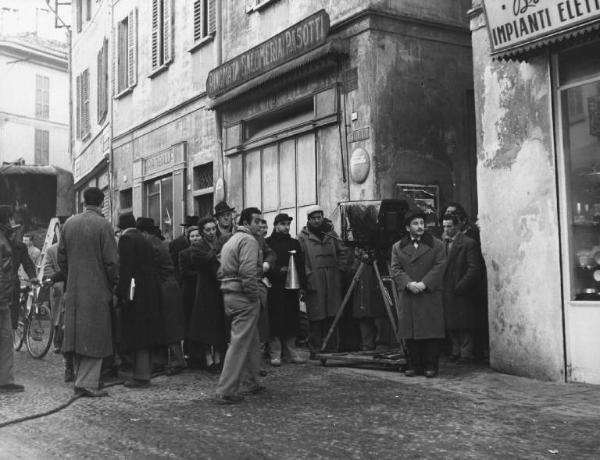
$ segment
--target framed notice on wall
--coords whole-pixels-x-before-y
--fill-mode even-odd
[[[439,185],[405,184],[397,184],[398,194],[398,198],[402,199],[406,197],[413,201],[415,205],[419,207],[427,216],[426,225],[437,225],[438,221],[440,200],[439,202]]]
[[[590,135],[595,136],[600,136],[600,96],[595,96],[587,98],[589,119]]]

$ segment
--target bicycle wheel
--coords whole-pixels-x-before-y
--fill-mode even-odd
[[[50,310],[47,306],[42,304],[32,309],[29,319],[29,322],[26,333],[26,343],[29,354],[34,358],[39,359],[43,358],[46,354],[51,346],[53,335],[53,331],[52,316]]]

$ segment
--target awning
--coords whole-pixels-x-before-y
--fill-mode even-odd
[[[309,64],[332,55],[344,55],[348,54],[347,43],[341,40],[331,40],[323,45],[303,55],[265,73],[236,87],[228,92],[210,100],[207,105],[208,109],[213,109],[225,103],[241,96],[256,88]]]
[[[56,176],[58,172],[57,168],[50,166],[26,165],[8,164],[0,165],[0,175],[24,175],[28,174],[35,175],[49,175]]]
[[[493,59],[504,59],[525,60],[532,55],[537,54],[544,49],[550,47],[554,50],[582,42],[600,38],[600,17],[599,19],[584,26],[575,26],[569,29],[561,30],[554,34],[544,36],[537,40],[525,44],[513,49],[492,54]]]

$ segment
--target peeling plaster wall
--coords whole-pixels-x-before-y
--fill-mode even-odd
[[[562,304],[555,162],[552,137],[552,103],[549,64],[545,55],[522,62],[491,60],[490,44],[482,10],[475,12],[471,22],[474,65],[478,155],[477,180],[482,247],[488,270],[490,344],[490,364],[495,370],[549,380],[564,380],[564,356]],[[474,0],[474,7],[478,6],[480,0]]]

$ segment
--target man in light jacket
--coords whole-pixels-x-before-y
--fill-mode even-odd
[[[258,322],[260,314],[259,286],[262,270],[262,252],[256,237],[260,235],[261,210],[255,208],[247,208],[242,211],[237,229],[221,249],[221,264],[218,274],[224,299],[225,312],[231,321],[231,341],[225,357],[223,368],[216,391],[215,402],[222,404],[234,404],[243,401],[241,383],[245,384],[247,393],[258,393],[264,389],[257,381],[260,369]]]

